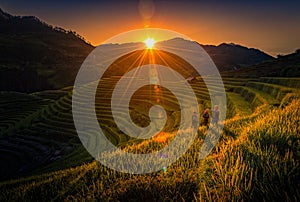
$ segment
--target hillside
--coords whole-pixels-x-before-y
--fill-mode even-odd
[[[220,71],[226,71],[239,69],[243,69],[243,67],[246,67],[252,65],[258,64],[265,61],[273,60],[274,58],[271,56],[257,49],[244,47],[236,44],[230,43],[232,44],[221,43],[223,44],[217,45],[219,46],[207,45],[202,45],[202,46],[207,52],[213,60]]]
[[[52,173],[46,170],[41,174],[36,174],[29,177],[0,182],[1,191],[0,196],[1,201],[69,201],[73,200],[106,201],[123,201],[134,200],[139,201],[143,200],[152,201],[174,201],[180,199],[184,201],[200,200],[209,201],[240,201],[244,200],[255,201],[287,201],[296,200],[300,198],[299,187],[299,131],[294,123],[299,122],[300,99],[290,100],[286,107],[276,108],[269,108],[267,102],[255,110],[253,114],[240,116],[229,120],[225,123],[225,129],[221,139],[213,153],[203,160],[198,158],[199,149],[203,142],[206,130],[203,126],[199,128],[198,135],[190,149],[177,161],[166,169],[155,173],[140,175],[121,173],[106,167],[90,159],[84,150],[78,150],[54,163],[52,167],[66,168]],[[43,136],[51,137],[54,131],[59,131],[65,124],[62,120],[63,108],[56,104],[44,111],[44,116],[49,118],[46,123],[32,126],[26,131],[42,131],[42,127],[51,128],[51,123],[62,121],[50,131],[51,135],[45,134],[38,139],[38,144],[42,144]],[[126,147],[126,151],[135,153],[153,150],[160,145],[166,146],[170,141],[161,142],[154,138],[139,144]],[[28,154],[30,147],[37,143],[36,139],[32,140],[35,135],[27,133],[28,139],[19,134],[18,142]],[[3,151],[12,151],[8,155],[15,158],[22,155],[17,151],[9,150],[15,142],[11,141],[11,145],[2,148],[1,157],[5,158]],[[59,137],[57,134],[53,139],[57,147],[64,148],[64,145],[58,145]],[[73,167],[75,161],[87,159],[86,163]],[[67,105],[69,98],[61,100],[60,106]],[[62,131],[65,136],[71,137],[70,132],[66,129]],[[111,133],[114,141],[120,141],[115,133]],[[232,103],[239,104],[239,98],[233,98]],[[245,101],[249,104],[243,105],[242,110],[251,103],[250,99]],[[257,91],[258,98],[264,91]],[[56,111],[58,117],[50,116]],[[42,149],[36,146],[30,150]],[[235,83],[244,81],[235,79]],[[243,94],[235,93],[242,98]]]
[[[271,61],[267,61],[256,65],[254,65],[234,71],[223,72],[222,74],[223,76],[236,77],[254,77],[258,76],[263,77],[299,77],[300,75],[300,52],[299,50],[294,53],[283,56],[279,56],[277,59]]]
[[[4,12],[0,8],[0,90],[11,91],[31,92],[48,89],[56,89],[72,85],[77,72],[85,58],[94,47],[87,43],[74,32],[65,30],[61,28],[55,28],[41,21],[37,18],[33,16],[28,16],[22,17],[16,16],[12,16]]]

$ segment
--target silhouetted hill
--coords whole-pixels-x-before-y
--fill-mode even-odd
[[[0,8],[0,90],[10,91],[31,92],[49,89],[57,89],[68,86],[73,85],[77,72],[85,58],[95,48],[89,44],[79,35],[72,31],[67,31],[62,28],[54,27],[43,22],[33,16],[13,16],[4,12]],[[201,45],[211,57],[220,71],[224,71],[231,70],[260,63],[260,62],[273,59],[272,57],[256,49],[251,49],[237,45],[231,44],[222,44],[218,46],[206,45]],[[169,41],[175,43],[178,38]]]
[[[94,47],[84,41],[82,37],[71,31],[67,31],[61,28],[53,27],[41,21],[37,18],[32,16],[19,17],[10,15],[0,10],[0,90],[9,90],[27,92],[39,91],[39,90],[60,88],[73,84],[74,79],[81,64],[86,57]]]
[[[243,46],[231,43],[229,44],[223,43],[217,46],[211,45],[205,45],[201,44],[197,43],[203,47],[203,48],[209,55],[212,59],[219,70],[219,71],[223,71],[236,70],[245,67],[253,65],[258,64],[265,61],[269,61],[274,59],[275,58],[257,49],[252,48],[248,48]],[[174,44],[182,42],[183,38],[176,38],[166,41],[171,44]]]
[[[276,59],[271,61],[267,61],[259,64],[244,68],[234,71],[223,72],[222,75],[224,76],[245,77],[299,77],[300,75],[300,49],[293,53],[285,56],[281,56]]]
[[[213,60],[220,71],[224,71],[240,69],[240,68],[245,67],[252,65],[261,63],[261,62],[274,59],[273,57],[257,49],[244,47],[242,46],[231,43],[232,44],[221,43],[223,44],[217,45],[219,46],[207,45],[202,45],[202,46],[207,52]]]

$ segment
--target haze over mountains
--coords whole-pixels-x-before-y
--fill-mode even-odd
[[[61,28],[53,27],[32,16],[21,17],[17,16],[13,16],[4,12],[0,8],[0,90],[27,92],[32,92],[49,89],[58,89],[64,87],[73,85],[78,70],[86,57],[95,47],[88,43],[79,35],[72,31],[67,31]],[[217,46],[209,45],[201,45],[211,57],[220,71],[229,71],[243,69],[246,67],[260,64],[266,61],[274,61],[273,57],[257,49],[249,48],[234,44],[226,44],[224,43]]]

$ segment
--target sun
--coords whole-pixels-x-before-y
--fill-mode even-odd
[[[152,38],[147,38],[144,42],[146,46],[148,49],[152,49],[153,48],[156,41]]]

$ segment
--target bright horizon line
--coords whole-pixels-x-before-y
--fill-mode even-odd
[[[275,56],[264,51],[258,48],[254,47],[249,47],[245,45],[241,44],[239,44],[232,42],[224,42],[217,44],[208,44],[200,43],[197,41],[192,39],[182,38],[177,36],[177,37],[170,38],[166,38],[159,40],[153,37],[150,37],[151,38],[155,39],[155,44],[159,44],[159,43],[175,39],[181,39],[193,42],[195,42],[201,45],[206,46],[213,46],[217,47],[223,44],[225,44],[235,46],[239,46],[244,47],[250,49],[255,49],[263,52],[264,53],[276,58],[277,56],[276,54]],[[139,43],[144,44],[145,42],[145,40],[139,41],[141,40],[137,40],[133,41],[130,42],[128,41],[120,42],[112,42],[106,43],[104,42],[98,45],[96,45],[90,44],[94,47],[97,47],[101,45],[123,45],[128,44]],[[290,53],[286,53],[286,55],[294,53],[292,52]],[[149,37],[145,37],[145,39],[149,38]]]

